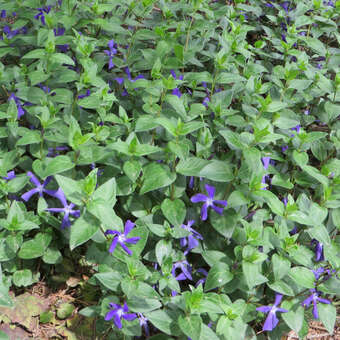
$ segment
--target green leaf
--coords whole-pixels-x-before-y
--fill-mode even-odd
[[[324,187],[328,187],[329,186],[329,182],[328,178],[320,173],[317,169],[313,167],[308,165],[303,165],[305,166],[300,166],[302,169],[304,171],[309,175],[314,178],[322,184],[323,184]]]
[[[330,334],[333,334],[337,314],[336,307],[331,304],[329,304],[317,303],[318,307],[319,317],[321,321],[327,330]]]
[[[268,279],[260,273],[260,268],[258,264],[251,263],[243,260],[242,263],[243,275],[245,276],[246,282],[249,288],[250,289],[251,289],[256,286],[268,281]]]
[[[129,307],[132,311],[137,312],[143,313],[150,312],[159,308],[163,305],[161,303],[159,300],[147,298],[136,296],[132,296],[132,297],[128,299],[127,303]]]
[[[308,234],[313,238],[317,240],[322,243],[324,247],[330,246],[331,242],[331,240],[328,232],[324,225],[320,225],[322,224],[315,226],[314,227],[307,230]],[[318,222],[322,222],[321,219],[318,219]]]
[[[158,241],[155,248],[155,252],[157,260],[157,262],[161,265],[162,265],[163,259],[169,257],[172,251],[172,244],[170,241],[163,239],[162,239]]]
[[[186,119],[186,111],[183,102],[183,100],[175,95],[169,95],[166,95],[165,100],[167,102],[171,105],[178,115],[179,116],[185,121]]]
[[[209,161],[194,157],[192,157],[184,160],[180,160],[176,168],[176,172],[181,174],[187,176],[203,177],[214,181],[221,182],[227,182],[231,181],[234,177],[232,173],[231,168],[228,162],[224,161],[213,160]]]
[[[283,257],[276,254],[275,253],[272,257],[272,264],[273,268],[274,276],[276,280],[279,280],[285,276],[290,270],[291,264],[289,260]]]
[[[212,329],[203,323],[202,322],[201,332],[199,340],[220,340],[220,339]]]
[[[19,258],[26,259],[31,259],[43,256],[45,252],[45,251],[52,239],[52,237],[50,234],[42,233],[38,233],[35,237],[35,238],[30,240],[23,243],[20,250],[18,254]]]
[[[115,178],[111,178],[111,179],[107,181],[103,184],[98,187],[93,194],[92,197],[93,200],[100,199],[105,200],[106,204],[111,206],[112,207],[115,205],[116,201],[116,182]]]
[[[295,296],[295,294],[291,287],[288,284],[281,280],[278,280],[271,284],[268,284],[267,282],[268,287],[274,291],[275,291],[282,294],[290,296]]]
[[[299,306],[296,311],[294,311],[292,310],[287,313],[283,313],[281,314],[283,319],[289,327],[297,333],[301,330],[303,324],[304,316],[304,308],[301,306]]]
[[[284,205],[277,197],[277,196],[270,191],[268,190],[258,190],[254,192],[254,195],[259,196],[264,198],[266,202],[269,206],[272,211],[276,214],[280,216],[283,216],[284,210]]]
[[[143,168],[143,184],[140,193],[142,195],[148,192],[167,186],[174,182],[176,178],[176,174],[171,172],[167,166],[156,163],[150,163]]]
[[[304,267],[293,267],[288,275],[300,286],[311,289],[315,287],[315,279],[314,275],[312,271]]]
[[[62,189],[67,199],[73,203],[77,205],[82,205],[83,202],[82,199],[83,194],[82,191],[81,183],[72,179],[71,178],[59,175],[56,175],[55,178],[58,184]]]
[[[33,279],[31,270],[27,269],[23,269],[25,270],[19,270],[14,273],[12,279],[14,284],[18,287],[22,286],[25,287],[30,285],[33,283]]]
[[[178,319],[177,313],[168,309],[169,310],[158,310],[147,313],[145,313],[145,315],[153,325],[161,331],[169,335],[176,336],[180,335],[180,331],[177,324],[177,317]]]
[[[97,231],[99,229],[98,220],[88,213],[86,213],[81,216],[77,218],[71,227],[70,234],[70,242],[69,240],[70,249],[72,250],[89,240]]]
[[[325,110],[328,116],[328,121],[329,123],[336,119],[339,115],[340,109],[340,105],[337,105],[332,103],[328,101],[325,104]]]
[[[20,58],[25,59],[38,59],[42,58],[46,55],[46,51],[43,49],[36,49],[27,53],[23,56]]]
[[[187,336],[193,339],[199,339],[201,331],[202,323],[202,319],[197,315],[190,315],[184,316],[180,315],[178,319],[178,324],[180,328],[184,333]]]
[[[73,311],[74,311],[75,307],[73,304],[69,303],[62,303],[57,309],[57,317],[62,320],[63,320],[67,318],[72,315]]]
[[[307,165],[308,161],[308,154],[305,152],[299,152],[295,150],[293,152],[293,157],[295,162],[301,167]]]
[[[229,267],[227,264],[223,263],[217,263],[216,265],[212,266],[209,271],[204,287],[204,291],[208,291],[217,287],[220,287],[231,281],[233,278],[233,274],[229,271]]]
[[[239,217],[239,215],[232,209],[228,209],[221,215],[220,215],[216,213],[210,213],[209,218],[210,221],[214,229],[226,238],[229,239],[231,238],[236,227]]]
[[[249,199],[246,198],[242,191],[236,190],[232,192],[228,198],[228,207],[230,208],[237,207],[248,204],[249,203]]]
[[[247,147],[247,145],[242,142],[240,138],[240,135],[230,130],[222,130],[218,132],[225,138],[225,139],[228,145],[231,149],[241,150]]]
[[[162,211],[164,215],[172,225],[176,226],[180,226],[183,224],[186,214],[186,207],[183,201],[179,199],[171,200],[167,198],[162,202],[161,207]]]
[[[75,63],[72,58],[67,55],[68,54],[62,53],[54,53],[51,57],[51,61],[60,64],[65,64],[73,66],[75,66]]]
[[[97,94],[91,94],[90,96],[82,98],[77,100],[79,106],[89,109],[96,109],[100,107],[102,101],[101,100]]]
[[[273,113],[281,110],[287,107],[287,103],[282,102],[278,101],[274,101],[270,103],[265,111]]]
[[[309,48],[310,48],[320,55],[323,56],[325,56],[326,52],[326,48],[325,48],[323,43],[317,38],[309,37],[304,38],[304,40],[306,42],[306,46]]]
[[[50,162],[48,162],[44,175],[45,178],[49,176],[64,172],[71,169],[75,167],[75,164],[71,161],[69,157],[65,155],[62,155],[52,158]]]
[[[108,271],[110,272],[98,273],[93,276],[102,284],[107,288],[115,292],[118,288],[122,280],[122,277],[118,272],[114,271]]]
[[[19,139],[16,144],[16,146],[19,146],[33,144],[40,143],[41,141],[41,133],[38,131],[31,131],[27,129],[24,136]]]
[[[132,182],[135,182],[141,173],[142,167],[139,161],[129,160],[124,163],[123,168],[124,173],[127,175]]]

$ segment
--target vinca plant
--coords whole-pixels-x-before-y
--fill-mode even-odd
[[[72,262],[78,272],[87,269],[86,287],[96,295],[84,294],[76,307],[82,316],[95,319],[95,338],[100,339],[200,340],[279,339],[292,330],[302,339],[307,334],[309,321],[318,320],[332,334],[335,326],[340,290],[340,46],[340,1],[304,0],[233,0],[57,0],[0,0],[0,306],[12,307],[14,294],[42,280],[50,282],[57,274],[67,280],[67,267]]]

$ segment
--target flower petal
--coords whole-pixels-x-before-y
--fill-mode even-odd
[[[269,313],[267,317],[263,326],[263,331],[272,331],[277,325],[279,321],[275,313]]]
[[[132,255],[132,251],[123,243],[120,243],[121,246],[126,253],[131,256]]]
[[[112,242],[109,249],[109,253],[113,253],[113,252],[115,249],[117,245],[118,241],[118,237],[115,237],[112,241]]]
[[[269,313],[271,311],[272,307],[273,306],[263,306],[256,308],[256,310],[264,313]]]
[[[131,321],[137,318],[137,315],[134,313],[130,313],[128,314],[124,314],[123,317],[125,320]]]
[[[125,240],[125,244],[126,243],[136,244],[140,239],[140,237],[131,237],[133,238],[129,238]]]
[[[107,321],[111,320],[114,316],[116,313],[116,311],[115,310],[111,310],[106,313],[108,314],[106,314],[104,319]]]
[[[32,183],[33,184],[37,187],[41,185],[41,184],[35,175],[30,171],[28,171],[27,174],[28,177],[29,175],[30,179],[30,180]]]
[[[215,193],[215,187],[213,186],[211,186],[207,184],[205,184],[206,192],[207,190],[209,198],[212,198],[213,200]]]
[[[35,188],[33,189],[32,189],[29,191],[25,193],[21,196],[22,199],[27,202],[31,197],[33,194],[34,196],[34,194],[39,192],[39,189]]]
[[[196,203],[200,202],[204,202],[209,198],[205,195],[200,193],[198,194],[197,194],[191,197],[191,202]]]
[[[204,203],[201,209],[201,220],[204,221],[207,219],[207,214],[208,204],[206,203]]]
[[[121,329],[122,327],[121,319],[120,318],[116,312],[114,315],[114,323],[118,329]]]
[[[125,236],[134,228],[135,224],[135,222],[134,224],[131,220],[127,220],[125,224],[124,230],[124,234]]]
[[[283,295],[281,294],[276,294],[275,299],[274,306],[278,306],[280,303],[282,299]]]

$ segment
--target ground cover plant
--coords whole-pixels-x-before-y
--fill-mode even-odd
[[[314,318],[321,321],[329,333],[333,333],[339,301],[340,230],[340,2],[315,0],[282,1],[134,0],[50,0],[1,0],[0,5],[0,177],[0,305],[6,309],[19,303],[9,291],[17,294],[42,281],[52,284],[55,277],[65,283],[69,266],[79,272],[86,268],[88,293],[76,307],[81,315],[95,319],[95,338],[100,339],[279,339],[293,329],[302,339],[307,333],[309,321]],[[51,322],[53,315],[46,312],[40,322]],[[9,339],[4,332],[0,331],[1,339]]]

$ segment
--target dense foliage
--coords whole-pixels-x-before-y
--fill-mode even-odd
[[[0,30],[0,146],[0,216],[0,305],[10,306],[12,302],[8,292],[16,287],[27,287],[53,272],[62,273],[68,261],[76,260],[93,274],[87,283],[97,289],[97,298],[79,312],[84,316],[98,316],[96,327],[99,339],[130,339],[134,338],[211,340],[218,339],[279,339],[291,329],[304,336],[311,318],[319,318],[331,333],[336,317],[337,296],[340,292],[339,268],[340,264],[340,36],[339,32],[340,2],[315,0],[268,1],[148,0],[24,0],[2,0]]]

